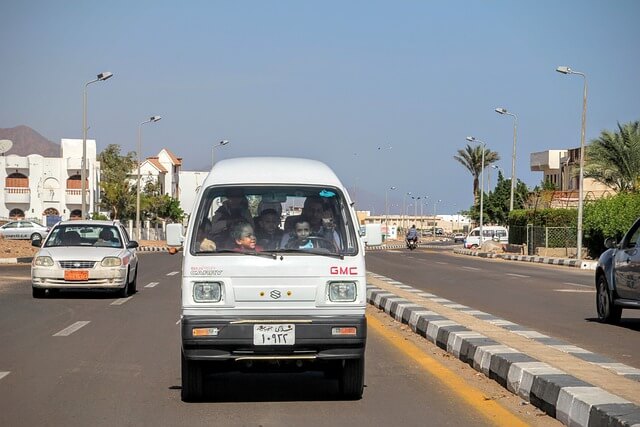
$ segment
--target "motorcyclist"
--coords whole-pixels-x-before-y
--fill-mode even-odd
[[[415,225],[411,225],[413,226],[407,231],[406,236],[406,240],[408,244],[411,241],[415,242],[417,245],[418,239],[418,233],[415,227]]]

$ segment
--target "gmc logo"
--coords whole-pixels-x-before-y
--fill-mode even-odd
[[[343,267],[333,266],[331,267],[330,268],[330,274],[333,275],[357,275],[357,267]]]

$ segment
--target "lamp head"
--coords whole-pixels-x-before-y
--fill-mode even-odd
[[[101,81],[107,80],[113,76],[113,73],[108,71],[107,72],[103,72],[97,75],[97,79]]]
[[[222,145],[226,145],[230,142],[227,140],[221,140],[219,143],[219,145],[224,146]]]
[[[468,136],[467,135],[466,140],[470,142],[475,142],[476,140],[476,138],[472,136]]]
[[[505,108],[499,107],[497,108],[495,108],[495,112],[496,112],[503,115],[507,113],[507,110]]]
[[[567,66],[560,66],[556,68],[556,71],[561,73],[564,74],[571,74],[572,72],[571,68]]]
[[[392,187],[391,185],[390,190],[394,190],[398,187],[393,186]]]
[[[160,116],[153,116],[148,119],[152,122],[156,122],[160,120],[161,120],[162,117]]]

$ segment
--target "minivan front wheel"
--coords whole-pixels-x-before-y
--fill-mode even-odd
[[[364,386],[365,359],[363,355],[361,358],[355,359],[347,359],[343,361],[342,368],[339,377],[339,385],[340,393],[344,398],[349,399],[356,400],[362,397]]]
[[[607,280],[603,274],[598,276],[597,283],[596,303],[598,316],[599,321],[614,324],[619,322],[621,318],[622,308],[614,305],[613,298],[609,292]]]
[[[182,381],[181,396],[182,400],[186,402],[192,402],[200,400],[202,397],[203,391],[204,373],[202,367],[202,362],[199,361],[189,360],[185,357],[184,352],[181,351],[181,372],[182,376],[181,383]]]

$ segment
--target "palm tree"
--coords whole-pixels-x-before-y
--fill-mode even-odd
[[[634,121],[621,126],[618,122],[618,132],[602,131],[600,136],[589,144],[586,151],[588,163],[585,167],[584,176],[600,182],[620,192],[640,192],[640,121]]]
[[[482,169],[482,145],[467,145],[464,150],[462,149],[457,151],[458,155],[454,155],[453,158],[462,164],[473,176],[473,189],[474,201],[476,204],[479,197],[479,179]],[[484,164],[485,168],[500,160],[499,154],[486,148],[485,153]]]

